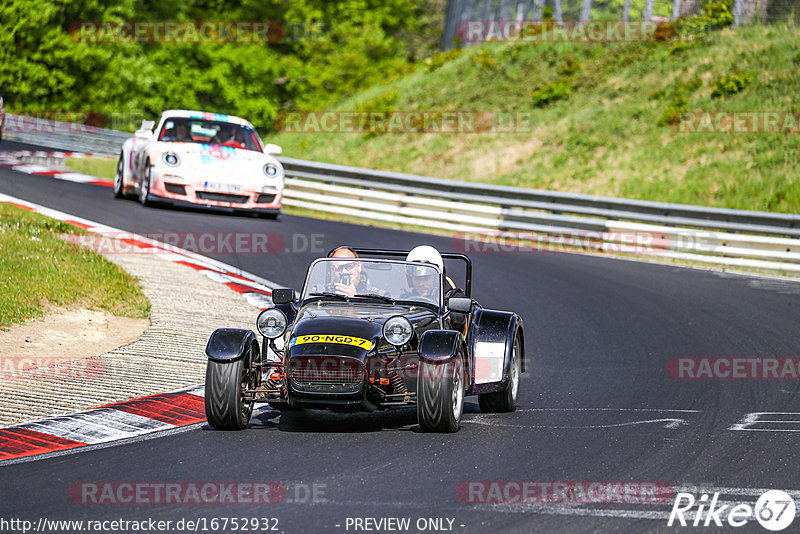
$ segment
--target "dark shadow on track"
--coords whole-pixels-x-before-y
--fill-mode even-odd
[[[259,213],[242,210],[228,210],[227,208],[198,206],[194,207],[181,205],[177,206],[165,202],[153,201],[149,201],[147,206],[142,209],[166,210],[180,212],[210,214],[217,216],[227,216],[235,218],[260,219],[276,222],[280,222],[280,215],[276,218],[267,216],[263,216]],[[113,199],[116,201],[138,203],[138,199],[126,198],[124,199]]]
[[[281,411],[274,409],[267,409],[254,415],[246,429],[250,430],[277,430],[283,432],[336,433],[363,433],[378,432],[385,430],[420,432],[417,420],[415,408],[400,408],[391,410],[383,410],[371,412],[338,413],[325,410],[302,409]],[[471,402],[464,402],[464,414],[481,413],[477,403]],[[212,430],[210,426],[204,426],[202,430]]]

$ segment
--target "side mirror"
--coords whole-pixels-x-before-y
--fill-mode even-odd
[[[282,148],[279,146],[275,144],[267,144],[264,148],[264,153],[268,155],[278,155],[282,154]]]
[[[468,298],[460,297],[453,297],[447,300],[447,306],[451,311],[463,313],[469,313],[472,308],[472,299]]]
[[[281,289],[273,289],[272,294],[272,300],[275,305],[292,303],[295,299],[295,293],[293,289],[279,288]]]

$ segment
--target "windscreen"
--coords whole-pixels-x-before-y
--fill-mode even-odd
[[[262,147],[254,130],[248,127],[226,122],[187,118],[166,119],[157,140],[167,142],[187,142],[218,145],[257,151],[262,151]]]
[[[441,292],[441,278],[438,270],[431,264],[415,262],[404,262],[350,258],[318,259],[310,268],[304,289],[303,299],[326,293],[350,297],[361,295],[378,295],[395,300],[408,300],[439,304]]]

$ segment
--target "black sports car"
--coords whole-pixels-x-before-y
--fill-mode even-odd
[[[523,321],[516,313],[484,309],[471,298],[472,263],[465,254],[443,253],[444,260],[464,262],[464,297],[444,297],[449,281],[435,264],[403,261],[406,251],[355,249],[360,258],[323,258],[310,265],[302,293],[297,297],[293,289],[275,289],[272,295],[274,306],[259,313],[256,327],[263,337],[260,348],[255,332],[241,329],[218,328],[209,339],[206,350],[208,359],[205,389],[205,409],[208,422],[216,429],[244,429],[248,424],[254,403],[266,402],[276,409],[311,408],[338,411],[361,411],[416,406],[419,426],[423,431],[450,432],[458,431],[465,396],[477,395],[482,412],[514,412],[521,374],[525,369]]]

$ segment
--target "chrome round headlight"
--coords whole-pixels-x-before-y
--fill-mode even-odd
[[[178,166],[180,163],[180,159],[176,153],[172,152],[165,152],[162,157],[164,162],[168,165],[174,167]]]
[[[271,308],[263,311],[257,316],[257,329],[263,336],[269,339],[274,339],[280,337],[285,333],[287,326],[287,319],[284,313],[280,310],[276,308]]]
[[[410,321],[405,316],[393,316],[384,323],[383,330],[383,335],[388,342],[395,346],[401,346],[407,343],[411,338],[413,331]]]
[[[264,165],[263,170],[264,174],[269,177],[273,177],[277,176],[278,172],[278,168],[275,164],[269,163],[268,163]]]

